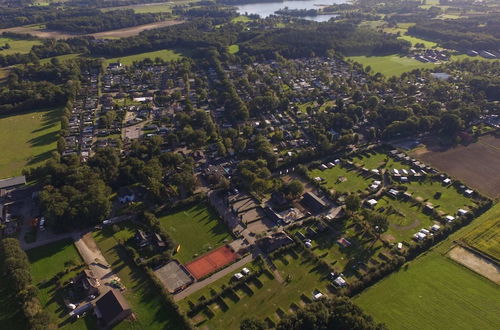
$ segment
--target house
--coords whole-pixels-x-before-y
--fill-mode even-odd
[[[16,176],[18,177],[13,177],[5,179],[0,180],[0,190],[11,190],[22,186],[26,184],[26,180],[25,176]]]
[[[467,214],[468,212],[468,211],[463,209],[459,209],[457,212],[457,213],[459,216],[463,216]]]
[[[340,276],[339,276],[332,282],[338,287],[343,287],[347,286],[347,281],[346,283],[345,279]]]
[[[378,203],[377,200],[373,199],[368,200],[366,201],[366,205],[371,208],[374,208],[377,204]]]
[[[449,223],[454,221],[455,219],[456,218],[450,215],[446,215],[448,216],[445,216],[445,221]]]
[[[104,325],[108,327],[115,325],[133,313],[129,305],[121,293],[114,289],[112,289],[109,291],[96,301],[95,306],[95,312],[98,319],[101,320]]]
[[[451,184],[451,179],[447,178],[446,178],[441,182],[445,185],[447,185]]]
[[[322,211],[326,208],[327,204],[319,197],[313,193],[312,192],[308,192],[304,194],[301,203],[313,212],[318,213]]]
[[[389,196],[396,198],[398,197],[400,192],[398,190],[394,189],[390,189],[388,192]]]
[[[76,289],[82,290],[85,296],[89,297],[92,296],[98,297],[100,293],[99,289],[100,283],[98,279],[96,278],[91,270],[85,269],[78,274],[73,280],[74,285]]]
[[[474,191],[470,189],[466,189],[464,192],[465,196],[470,197],[473,195]]]
[[[284,246],[291,244],[294,242],[292,238],[289,237],[286,233],[282,232],[277,232],[263,238],[258,242],[264,252],[268,253],[273,251]]]

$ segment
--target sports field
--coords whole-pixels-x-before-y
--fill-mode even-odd
[[[411,71],[415,69],[422,68],[432,68],[436,65],[432,63],[423,63],[415,59],[404,56],[396,55],[388,55],[386,56],[351,56],[346,58],[360,63],[364,66],[370,66],[373,72],[379,72],[387,77],[396,76],[400,76],[402,73]]]
[[[173,256],[183,264],[210,250],[226,243],[232,240],[231,236],[227,228],[215,213],[204,205],[200,204],[159,218],[160,224],[180,246],[179,252]]]
[[[134,55],[119,57],[106,59],[105,62],[107,64],[114,62],[120,61],[124,65],[130,65],[134,63],[132,62],[139,61],[143,60],[149,58],[153,60],[158,57],[166,61],[173,61],[181,58],[183,55],[173,50],[158,50],[160,51],[147,52]]]
[[[9,177],[15,175],[19,175],[25,167],[30,167],[38,165],[49,158],[53,150],[55,150],[60,128],[60,109],[50,109],[10,116],[6,116],[0,117],[0,150],[2,150],[2,155],[0,158],[0,178]]]
[[[192,275],[197,279],[199,279],[236,260],[236,254],[227,246],[223,246],[211,251],[188,263],[185,266]]]
[[[469,186],[492,198],[496,198],[500,196],[500,164],[500,139],[491,135],[487,135],[479,138],[478,142],[470,144],[466,146],[460,145],[453,148],[443,149],[437,146],[430,145],[426,147],[418,148],[411,152],[411,156],[422,160],[427,164],[463,181]]]
[[[500,302],[498,298],[500,291],[498,286],[437,252],[432,252],[420,257],[405,267],[370,288],[354,299],[357,304],[374,317],[376,321],[383,322],[391,329],[496,329],[500,321]]]

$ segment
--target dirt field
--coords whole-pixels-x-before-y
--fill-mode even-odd
[[[448,253],[449,257],[470,269],[498,284],[500,284],[500,268],[494,263],[484,258],[479,255],[459,246],[456,246]]]
[[[495,199],[500,197],[500,165],[500,138],[489,135],[480,138],[478,142],[465,146],[460,146],[445,150],[435,147],[430,146],[419,148],[410,153],[413,157],[421,159],[427,164],[449,174],[454,177],[459,179],[464,182],[469,186],[477,190],[485,195]]]
[[[165,21],[142,25],[126,28],[90,34],[89,35],[99,39],[127,37],[137,35],[141,32],[147,30],[165,27],[178,24],[185,22],[181,20],[168,20]],[[0,29],[0,34],[4,32],[27,33],[42,38],[47,38],[64,39],[77,36],[77,34],[73,34],[50,30],[42,29],[38,26],[29,25],[31,26],[23,26],[5,29]]]
[[[236,254],[227,246],[223,246],[206,254],[185,265],[186,269],[198,280],[203,277],[228,264],[236,260]]]

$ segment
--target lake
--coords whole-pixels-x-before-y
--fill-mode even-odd
[[[238,13],[243,14],[256,14],[263,18],[273,15],[276,11],[288,7],[288,9],[318,9],[322,6],[336,4],[348,3],[348,0],[299,0],[295,1],[286,0],[279,2],[273,2],[255,3],[236,5]],[[328,21],[331,18],[337,15],[319,15],[317,16],[307,16],[301,18],[320,22]]]

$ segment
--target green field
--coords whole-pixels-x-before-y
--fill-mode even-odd
[[[499,298],[500,290],[498,286],[442,255],[434,251],[422,256],[362,293],[354,301],[368,313],[372,315],[377,322],[383,322],[391,329],[496,329],[500,323],[500,302]]]
[[[56,287],[56,283],[50,280],[58,273],[67,267],[82,264],[82,260],[71,240],[63,240],[26,251],[31,265],[31,271],[34,285],[38,287],[39,291],[38,296],[43,307],[51,316],[58,326],[70,329],[81,329],[94,328],[94,323],[92,318],[79,319],[75,322],[71,322],[68,316],[69,311],[65,309],[62,297]],[[68,280],[76,274],[76,272],[70,272],[62,277],[58,282],[62,283]]]
[[[9,177],[15,175],[19,175],[25,167],[30,167],[38,165],[49,158],[53,150],[55,150],[60,128],[60,109],[50,109],[16,115],[0,117],[0,150],[2,150],[2,157],[0,157],[0,178]]]
[[[112,329],[116,330],[125,329],[179,329],[179,324],[173,311],[166,309],[162,303],[161,298],[147,276],[141,269],[137,268],[129,258],[125,250],[118,245],[118,240],[125,241],[132,237],[135,233],[136,226],[132,224],[122,223],[117,226],[121,229],[117,232],[113,233],[111,228],[106,228],[99,232],[94,233],[94,238],[103,255],[121,280],[121,282],[126,288],[124,295],[137,318],[136,322],[123,321]]]
[[[231,22],[236,23],[244,23],[252,21],[252,19],[246,16],[242,16],[244,15],[240,16],[239,16],[232,19]]]
[[[370,153],[368,154],[360,155],[353,158],[353,161],[357,164],[368,169],[377,169],[381,168],[390,169],[408,169],[411,167],[398,161],[386,154],[382,153],[376,153],[374,154]]]
[[[366,179],[361,175],[359,171],[354,168],[350,169],[344,167],[340,165],[334,167],[326,170],[315,169],[309,172],[309,176],[313,178],[318,177],[322,177],[324,183],[328,189],[333,189],[342,193],[350,193],[358,191],[362,191],[367,189],[370,183],[370,181]],[[344,178],[347,179],[343,181],[338,178]]]
[[[0,55],[10,55],[16,53],[29,53],[34,45],[39,45],[42,43],[38,40],[23,40],[1,37],[0,38],[0,47],[3,47],[7,42],[10,46],[11,47],[8,49],[0,50]]]
[[[405,185],[408,187],[408,192],[412,193],[414,197],[420,197],[424,199],[424,201],[432,203],[437,211],[441,211],[447,214],[454,215],[461,208],[470,208],[475,206],[474,201],[460,193],[452,186],[444,186],[439,182],[428,179],[421,182],[411,182]],[[440,198],[435,198],[437,192],[441,193]]]
[[[498,260],[500,260],[500,202],[479,219],[485,218],[484,223],[470,231],[464,238],[467,243],[473,247],[487,254],[492,256]]]
[[[200,204],[178,212],[163,216],[159,220],[161,225],[180,246],[180,251],[174,256],[182,263],[192,260],[195,257],[223,244],[232,240],[231,236],[227,228],[220,218],[211,210],[204,205]]]
[[[50,62],[53,58],[57,59],[61,62],[65,62],[69,60],[74,59],[80,56],[80,54],[68,54],[64,55],[61,55],[53,57],[42,59],[40,60],[40,64],[46,64]]]
[[[379,72],[387,77],[396,76],[400,76],[402,73],[411,71],[415,69],[433,68],[436,65],[432,63],[423,63],[415,59],[404,56],[396,55],[389,55],[385,56],[351,56],[346,58],[358,62],[364,66],[371,66],[373,72]]]
[[[147,52],[134,55],[119,57],[106,59],[105,62],[107,64],[114,62],[120,61],[124,65],[130,65],[134,63],[132,62],[139,61],[143,60],[149,58],[153,60],[158,57],[166,61],[172,61],[177,60],[183,57],[183,55],[173,50],[158,50],[160,51]]]
[[[403,35],[397,38],[400,39],[408,41],[413,45],[411,46],[415,46],[415,44],[420,43],[424,44],[426,48],[433,48],[438,46],[438,44],[434,42],[423,39],[416,37],[408,35]]]
[[[228,46],[228,52],[231,54],[235,54],[239,52],[239,45],[235,44]]]
[[[210,306],[210,310],[215,314],[209,319],[203,311],[193,318],[194,323],[200,327],[211,330],[220,329],[237,329],[242,319],[250,317],[254,317],[263,320],[267,317],[277,324],[281,311],[288,314],[298,306],[304,305],[306,301],[312,298],[312,292],[318,288],[323,294],[327,294],[325,271],[310,263],[298,252],[291,250],[273,261],[284,280],[283,284],[266,272],[255,281],[251,282],[242,288],[234,290],[234,294],[229,294]],[[217,282],[213,284],[218,291],[223,282]],[[185,301],[180,305],[185,307]],[[304,295],[305,299],[300,296]]]
[[[101,9],[101,11],[108,12],[106,11],[118,10],[133,9],[135,13],[162,13],[160,12],[167,13],[171,13],[173,6],[186,4],[195,0],[179,0],[175,1],[160,3],[156,3],[142,4],[123,6],[114,7],[106,8]]]

